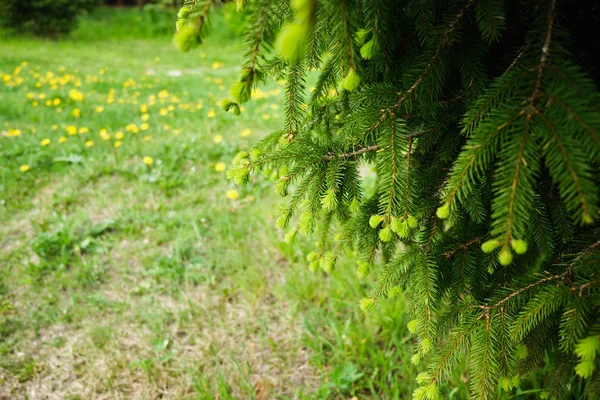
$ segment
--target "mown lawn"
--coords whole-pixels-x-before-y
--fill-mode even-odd
[[[282,240],[285,233],[275,230],[276,208],[283,201],[275,195],[267,176],[253,178],[252,184],[240,189],[225,181],[225,169],[235,154],[282,124],[283,86],[274,81],[259,90],[239,118],[221,111],[218,105],[238,73],[240,41],[217,20],[213,35],[199,52],[179,54],[167,35],[147,37],[148,14],[124,11],[104,11],[86,19],[71,38],[59,41],[6,37],[0,43],[0,399],[231,399],[344,398],[409,399],[417,369],[410,363],[412,339],[407,332],[402,298],[384,303],[365,315],[358,309],[358,300],[367,294],[377,272],[362,282],[356,278],[354,262],[346,260],[330,275],[308,272],[305,257],[315,239],[298,237],[291,245]],[[457,376],[447,398],[461,398],[465,392],[465,377]]]

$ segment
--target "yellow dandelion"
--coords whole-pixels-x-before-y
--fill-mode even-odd
[[[142,104],[140,107],[140,112],[143,113],[147,113],[148,111],[148,106],[146,104]]]
[[[170,105],[166,108],[170,111],[172,111],[176,108],[172,105]]]
[[[52,141],[48,138],[43,139],[40,143],[41,145],[42,146],[46,146],[50,144],[51,142]]]
[[[51,127],[52,130],[57,130],[58,126],[57,124],[53,124]]]
[[[267,114],[263,114],[262,116],[263,120],[269,120],[270,118],[271,117]]]
[[[215,70],[223,67],[224,65],[223,63],[219,62],[214,62],[211,66],[212,69]]]
[[[143,140],[146,141],[151,141],[151,136],[144,136]]]
[[[242,136],[240,137],[246,137],[250,135],[251,134],[251,130],[248,128],[247,128],[243,130],[240,135]]]
[[[47,106],[51,106],[52,105],[52,101],[48,99],[48,100],[45,101],[45,105]]]
[[[207,115],[210,118],[214,118],[216,115],[216,113],[214,109],[210,109]]]
[[[90,140],[89,140],[85,142],[85,146],[88,147],[92,147],[94,144],[94,142]]]
[[[180,132],[180,130],[178,129],[174,129],[173,132],[174,135],[178,135]]]
[[[270,107],[272,110],[276,110],[280,107],[276,104],[271,104]]]
[[[226,191],[226,197],[231,200],[234,200],[238,198],[239,196],[239,194],[237,190],[233,189]]]
[[[67,140],[67,138],[63,136],[64,137],[60,137],[59,139],[59,143],[65,143]]]
[[[37,107],[39,104],[39,102],[37,101],[33,101],[32,104],[33,107]]]
[[[84,134],[89,132],[89,128],[87,127],[82,127],[77,131],[81,134]]]
[[[52,102],[53,105],[56,106],[60,105],[61,103],[61,99],[59,98],[54,98]]]
[[[72,116],[76,118],[80,117],[81,113],[81,110],[78,108],[74,108],[72,112]]]
[[[70,135],[76,135],[77,133],[77,127],[73,125],[70,125],[65,128],[66,132]]]
[[[121,146],[122,142],[118,140],[114,142],[114,147],[117,148]]]
[[[102,106],[97,106],[95,109],[96,112],[98,113],[102,113],[104,111],[104,107]]]
[[[71,89],[69,93],[69,98],[70,98],[75,101],[82,101],[83,99],[83,95],[81,92],[74,89]]]
[[[20,64],[24,67],[26,67],[28,64],[28,62],[26,61],[24,61]]]
[[[33,99],[35,98],[35,94],[33,93],[27,93],[26,96],[28,99]]]
[[[148,156],[145,156],[142,161],[143,161],[144,164],[149,165],[153,163],[153,161],[152,157]]]
[[[142,121],[148,121],[150,117],[149,114],[143,114],[141,118]]]
[[[21,165],[20,167],[20,171],[22,172],[26,172],[30,169],[29,165],[24,164],[26,165]]]
[[[120,140],[121,140],[125,137],[124,136],[123,132],[119,131],[114,134],[115,139]]]
[[[148,130],[150,126],[149,125],[149,124],[144,122],[140,125],[140,129],[143,131]]]
[[[219,143],[223,141],[223,136],[221,135],[215,135],[213,139],[215,143]]]
[[[162,90],[158,93],[158,97],[162,99],[168,98],[169,96],[169,94],[167,90]]]
[[[164,116],[168,114],[168,110],[165,108],[161,108],[159,112],[160,117],[161,116]]]
[[[220,172],[224,171],[226,168],[226,164],[223,162],[219,162],[215,164],[214,169],[215,171]]]

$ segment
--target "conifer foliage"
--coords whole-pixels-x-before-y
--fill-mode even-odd
[[[359,303],[366,310],[401,290],[406,293],[413,318],[408,327],[419,339],[412,362],[428,361],[419,377],[414,399],[441,399],[440,385],[457,369],[467,366],[472,399],[490,399],[514,388],[535,368],[545,363],[547,377],[542,398],[564,399],[577,383],[589,399],[600,393],[600,220],[598,194],[600,179],[600,97],[597,91],[598,73],[594,50],[584,44],[593,34],[598,5],[593,0],[573,4],[566,0],[249,0],[237,2],[250,15],[242,70],[222,108],[239,114],[241,103],[251,100],[253,89],[268,76],[286,80],[285,116],[281,129],[267,136],[252,151],[239,153],[227,176],[238,184],[246,183],[252,173],[271,173],[277,193],[290,198],[277,221],[279,227],[290,230],[287,236],[318,233],[318,247],[307,256],[310,268],[330,271],[347,250],[355,251],[359,279],[378,269],[376,289]],[[213,1],[187,0],[179,16],[177,41],[184,51],[200,43]],[[376,170],[375,190],[364,184],[369,165]],[[308,70],[317,71],[316,85],[309,92],[306,82]]]

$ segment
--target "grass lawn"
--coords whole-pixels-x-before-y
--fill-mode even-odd
[[[59,41],[9,37],[0,40],[0,399],[285,399],[350,398],[409,399],[418,367],[410,364],[412,337],[407,332],[402,297],[383,303],[365,315],[357,305],[376,278],[376,271],[364,281],[357,280],[353,260],[343,261],[331,275],[309,272],[305,258],[315,239],[299,237],[287,245],[274,223],[280,199],[275,195],[268,177],[254,177],[251,185],[238,189],[225,180],[225,169],[234,155],[283,123],[283,85],[274,81],[261,88],[239,118],[221,111],[218,105],[239,72],[240,42],[217,20],[214,33],[201,50],[182,55],[172,46],[169,35],[144,36],[148,15],[138,11],[105,11],[86,18],[71,38]],[[446,398],[464,398],[467,379],[457,376]]]

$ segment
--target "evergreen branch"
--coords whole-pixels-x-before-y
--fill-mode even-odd
[[[475,167],[485,159],[484,156],[494,144],[501,132],[506,127],[522,114],[522,112],[513,115],[507,120],[501,124],[490,134],[482,140],[473,145],[469,146],[467,151],[461,153],[454,167],[448,185],[452,189],[444,197],[445,202],[450,205],[453,203],[455,196],[459,193]],[[465,165],[461,165],[461,160],[466,160]]]
[[[532,95],[530,103],[532,110],[535,109],[536,103],[541,94],[541,89],[544,69],[547,63],[550,52],[550,45],[554,23],[554,13],[556,4],[556,0],[551,0],[550,8],[548,13],[547,20],[547,28],[544,43],[542,49],[542,53],[540,59],[537,73],[537,77],[535,87]],[[530,119],[531,114],[528,114]]]
[[[468,326],[461,331],[453,340],[451,343],[445,346],[443,354],[439,354],[439,359],[435,362],[435,366],[432,370],[431,378],[431,382],[439,382],[441,376],[447,367],[447,363],[451,361],[453,356],[455,358],[460,347],[464,345],[464,341],[468,338],[472,330],[476,327],[479,320],[485,317],[485,313],[481,313],[478,317],[473,319]]]
[[[252,36],[248,36],[248,41],[251,45],[250,51],[245,55],[249,60],[244,63],[244,66],[247,70],[245,86],[249,89],[254,83],[257,69],[258,57],[260,53],[261,44],[263,44],[269,13],[268,14],[271,4],[271,0],[262,0],[262,6],[258,13],[258,17],[254,16],[256,22],[253,24],[248,26],[248,30],[247,34]]]
[[[328,160],[332,160],[336,158],[340,158],[345,159],[357,156],[368,152],[380,150],[380,146],[378,145],[373,145],[371,146],[363,147],[351,152],[340,154],[330,154],[328,155],[323,159]]]
[[[456,298],[457,303],[462,291],[462,289],[464,282],[464,275],[467,258],[467,255],[466,246],[463,251],[463,256],[461,264],[461,268],[457,287]],[[450,257],[445,257],[448,258]]]
[[[578,199],[585,217],[585,215],[591,216],[590,207],[587,203],[585,193],[578,175],[575,170],[573,162],[570,155],[552,123],[544,114],[536,110],[536,115],[540,117],[546,125],[552,135],[554,141],[559,148],[561,154],[568,172],[571,177],[577,191]]]
[[[584,284],[577,286],[574,287],[576,291],[579,291],[579,295],[581,298],[583,290],[595,285],[600,284],[600,279],[598,279],[596,280],[590,281]]]
[[[526,121],[524,132],[521,139],[516,159],[514,176],[510,190],[506,223],[506,236],[505,243],[509,244],[511,239],[512,226],[516,217],[515,212],[517,194],[517,190],[519,182],[519,169],[523,166],[524,158],[525,146],[527,138],[527,132],[529,128],[529,121]]]
[[[304,99],[303,100],[302,92],[304,88],[304,78],[303,63],[298,61],[290,66],[286,85],[286,123],[288,132],[287,137],[288,142],[291,142],[298,132],[301,120],[301,116],[299,115],[302,111],[301,105]]]
[[[560,107],[566,111],[580,124],[582,128],[590,134],[596,143],[600,146],[600,136],[587,124],[585,122],[577,113],[566,105],[563,101],[559,99],[554,96],[548,96],[549,101],[560,106]]]
[[[467,250],[467,248],[474,244],[479,243],[487,236],[481,236],[471,240],[464,244],[450,251],[441,254],[447,259],[448,259],[452,258],[457,251],[462,250]]]
[[[404,217],[407,218],[408,216],[409,197],[410,175],[411,168],[410,167],[411,160],[411,156],[413,141],[412,135],[408,140],[408,145],[406,167],[406,173],[405,194],[405,198]]]
[[[389,197],[385,214],[386,221],[390,219],[391,213],[394,200],[396,186],[396,182],[398,170],[397,164],[396,145],[395,147],[396,139],[396,120],[395,115],[392,111],[391,118],[391,140],[390,144],[391,158],[391,180]]]
[[[436,49],[436,50],[427,65],[409,89],[405,93],[400,92],[396,93],[401,96],[399,100],[391,107],[387,111],[395,113],[405,100],[417,90],[424,80],[425,78],[431,71],[435,62],[441,54],[442,49],[449,41],[450,36],[449,35],[461,21],[467,9],[473,4],[474,0],[469,0],[456,16],[452,23],[445,28],[442,39]]]
[[[348,12],[346,6],[346,1],[342,0],[340,8],[341,12],[342,22],[344,30],[344,34],[347,51],[349,66],[352,69],[356,69],[354,61],[352,47],[352,43],[349,31],[348,22]]]

